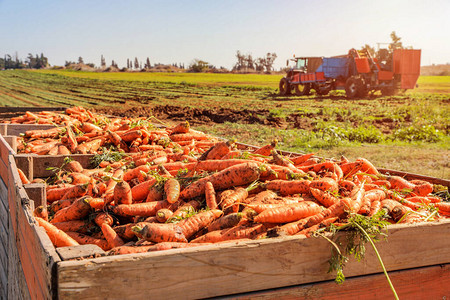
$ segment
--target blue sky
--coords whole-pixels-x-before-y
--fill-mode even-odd
[[[416,0],[364,1],[346,0],[334,1],[250,0],[192,1],[148,0],[125,1],[65,0],[0,0],[0,55],[18,53],[19,57],[25,58],[29,52],[34,54],[44,52],[52,65],[63,65],[66,60],[76,61],[80,55],[85,61],[100,64],[100,54],[104,55],[109,66],[113,58],[121,67],[126,66],[126,59],[137,57],[143,62],[148,56],[152,64],[181,62],[187,65],[196,57],[219,67],[231,68],[235,62],[236,50],[258,57],[274,51],[278,56],[274,64],[278,68],[284,66],[287,59],[294,54],[300,56],[328,56],[344,54],[351,48],[359,48],[365,44],[375,46],[377,42],[390,42],[390,32],[395,31],[402,39],[404,45],[422,49],[422,65],[450,63],[450,0],[420,1]]]

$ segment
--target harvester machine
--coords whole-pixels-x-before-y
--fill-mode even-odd
[[[396,49],[392,51],[385,49],[380,49],[374,58],[369,51],[350,49],[347,55],[328,57],[294,57],[295,65],[280,82],[279,89],[281,95],[289,95],[293,93],[300,96],[310,94],[312,89],[319,95],[326,95],[332,90],[345,90],[347,98],[363,98],[370,92],[380,90],[383,95],[392,95],[400,90],[413,89],[420,74],[420,62],[421,50],[409,49]]]

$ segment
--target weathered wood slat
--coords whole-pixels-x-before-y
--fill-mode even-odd
[[[43,205],[41,206],[46,206],[47,204],[46,193],[45,184],[41,183],[33,183],[29,184],[25,184],[24,187],[29,199],[34,201],[34,206],[37,207]]]
[[[9,145],[14,153],[18,152],[17,151],[17,137],[15,136],[10,136],[7,135],[3,136],[5,140]]]
[[[26,248],[34,272],[30,275],[25,272],[25,275],[28,276],[27,283],[31,280],[39,286],[39,290],[44,298],[51,298],[53,286],[52,277],[53,267],[55,260],[59,261],[59,256],[54,252],[54,248],[49,239],[46,235],[37,235],[38,230],[42,230],[36,224],[32,216],[32,208],[27,205],[23,205],[23,207],[18,209],[18,226],[21,239],[19,243],[21,248]],[[42,243],[43,241],[47,242],[44,247]],[[24,202],[22,198],[22,204]]]
[[[184,249],[169,250],[164,253],[150,253],[91,259],[81,261],[64,261],[58,264],[58,296],[65,297],[91,299],[96,297],[98,289],[106,285],[110,288],[103,296],[117,298],[143,298],[150,294],[155,299],[165,299],[169,293],[174,298],[197,298],[210,297],[320,281],[332,279],[334,275],[328,273],[328,260],[331,254],[330,245],[325,239],[316,238],[287,237],[282,238],[243,242],[238,244],[223,244]],[[450,262],[449,247],[450,221],[438,223],[415,225],[396,225],[389,227],[389,239],[380,241],[377,246],[388,270],[398,270]],[[345,270],[347,276],[357,276],[382,272],[372,249],[367,248],[366,259],[359,263],[353,260],[348,263]],[[127,290],[122,287],[124,278],[132,278],[127,284]],[[120,274],[120,276],[105,276],[105,274]],[[79,279],[79,274],[84,274],[83,278]]]
[[[33,157],[36,155],[24,154],[18,154],[13,157],[15,157],[15,161],[17,168],[21,169],[24,173],[25,175],[30,181],[34,179],[33,168]]]
[[[54,125],[40,124],[6,124],[6,135],[13,136],[20,136],[20,134],[27,132],[25,131],[34,130],[45,130],[50,129],[55,127]]]
[[[373,275],[347,278],[344,284],[338,285],[333,281],[324,282],[263,291],[225,297],[223,299],[237,299],[241,300],[252,299],[260,300],[283,299],[310,299],[323,300],[346,299],[363,299],[368,300],[389,299],[393,299],[393,294],[383,273]],[[389,275],[398,295],[400,299],[447,299],[450,295],[450,264],[419,268],[390,272]]]
[[[48,170],[48,168],[53,167],[59,168],[63,165],[66,157],[69,157],[77,161],[81,164],[83,168],[89,168],[93,154],[73,154],[71,155],[47,155],[43,156],[29,155],[16,155],[16,159],[19,168],[23,170],[25,174],[32,172],[32,178],[28,177],[29,179],[38,178],[43,178],[50,177],[54,175],[54,170]]]

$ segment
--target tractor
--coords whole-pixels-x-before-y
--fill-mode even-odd
[[[409,49],[379,49],[375,59],[366,49],[360,50],[350,49],[347,55],[343,55],[331,57],[294,57],[295,64],[279,82],[279,94],[285,96],[294,93],[299,96],[309,95],[313,89],[319,95],[326,95],[332,90],[345,90],[347,98],[362,98],[367,96],[369,92],[374,92],[378,90],[385,96],[394,94],[398,91],[415,88],[420,72],[420,62],[421,50]]]

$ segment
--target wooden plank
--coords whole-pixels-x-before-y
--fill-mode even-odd
[[[0,159],[0,178],[5,182],[9,181],[8,180],[8,176],[9,174],[7,164],[5,164],[5,162]]]
[[[7,125],[9,124],[0,124],[0,135],[4,136],[7,135]]]
[[[51,298],[54,288],[54,281],[55,263],[61,260],[60,259],[44,230],[37,225],[32,216],[32,211],[30,207],[25,205],[20,209],[18,211],[18,227],[22,238],[21,245],[26,248],[34,270],[33,274],[27,274],[25,271],[25,275],[30,277],[27,281],[31,280],[39,286],[39,290],[43,293],[44,298]]]
[[[47,170],[48,168],[53,167],[61,167],[64,163],[64,158],[69,157],[77,161],[81,164],[83,168],[89,168],[91,159],[95,155],[91,154],[73,154],[71,155],[56,155],[34,156],[33,159],[33,174],[34,178],[43,178],[53,176],[54,172],[51,170]]]
[[[59,255],[62,261],[67,260],[83,258],[91,257],[104,256],[106,255],[106,252],[96,245],[88,244],[84,245],[72,246],[64,247],[60,247],[56,249],[56,251]]]
[[[0,159],[4,162],[6,163],[8,160],[8,155],[12,154],[13,153],[13,149],[10,146],[6,141],[3,136],[4,135],[0,135]]]
[[[328,274],[328,260],[331,254],[330,245],[324,238],[305,238],[294,236],[289,237],[211,245],[185,249],[177,249],[160,252],[97,258],[80,261],[64,261],[58,264],[58,297],[64,297],[91,299],[97,296],[97,291],[103,286],[109,286],[104,297],[126,298],[142,298],[144,294],[156,299],[165,299],[169,293],[173,298],[200,298],[217,296],[322,281],[332,279],[335,274]],[[450,238],[450,220],[418,225],[394,225],[389,227],[388,238],[377,243],[377,247],[389,271],[446,263],[450,261]],[[345,272],[348,277],[382,272],[372,248],[367,247],[365,260],[361,263],[351,259],[346,266]],[[126,282],[127,289],[123,289],[123,282]],[[78,274],[84,274],[81,280]]]
[[[18,220],[19,235],[18,244],[20,258],[22,262],[22,267],[24,268],[24,272],[29,291],[33,298],[35,296],[40,299],[50,299],[51,279],[47,280],[46,276],[48,271],[45,262],[47,261],[41,258],[39,246],[39,242],[35,235],[33,235],[33,231],[37,229],[30,225],[30,217],[27,213],[27,209],[19,209]]]
[[[55,127],[54,125],[40,124],[8,124],[7,129],[6,135],[17,136],[19,136],[29,130],[43,130],[50,129]]]
[[[24,187],[29,199],[33,200],[34,202],[34,206],[37,207],[42,205],[45,206],[47,205],[46,193],[45,184],[41,183],[33,183],[29,184],[25,184]]]
[[[30,295],[26,283],[24,273],[22,267],[22,263],[20,260],[14,232],[10,231],[9,241],[8,246],[8,289],[7,293],[9,297],[7,299],[30,299]],[[9,221],[9,228],[13,227],[10,218]]]
[[[390,288],[384,274],[371,275],[349,278],[341,286],[332,281],[297,286],[230,296],[225,297],[222,299],[238,299],[242,300],[251,299],[263,300],[294,299],[313,299],[322,300],[345,299],[362,299],[366,300],[393,299],[393,293]],[[390,272],[389,275],[396,291],[400,299],[448,299],[450,296],[450,264],[419,268]]]
[[[0,271],[1,272],[0,279],[0,299],[7,299],[7,288],[8,284],[7,277],[7,273],[6,275],[7,270],[2,268]],[[4,275],[2,274],[5,273]]]
[[[33,168],[33,157],[35,157],[35,155],[25,154],[18,154],[14,156],[15,158],[16,167],[22,170],[27,178],[31,181],[34,179]]]
[[[7,256],[8,242],[9,238],[8,235],[7,224],[4,224],[2,223],[6,221],[4,219],[0,224],[0,265],[4,267],[8,266],[7,265],[7,260],[8,254]]]
[[[17,138],[18,137],[14,136],[5,135],[3,136],[5,140],[9,145],[15,154],[17,151]]]
[[[1,177],[0,178],[0,200],[5,208],[7,211],[8,209],[8,188],[4,181],[3,181]],[[6,220],[6,214],[5,216],[0,214],[0,217],[3,219],[1,220]]]

